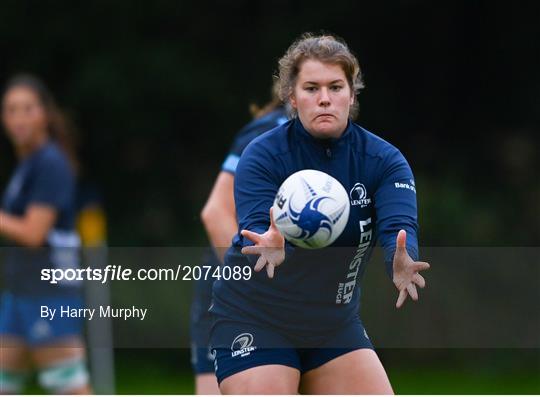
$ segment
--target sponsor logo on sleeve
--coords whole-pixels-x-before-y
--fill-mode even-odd
[[[415,184],[413,179],[411,179],[410,178],[409,183],[395,182],[394,185],[396,189],[407,189],[412,191],[415,193],[416,193],[416,189]]]

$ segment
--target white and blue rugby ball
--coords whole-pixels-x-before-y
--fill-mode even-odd
[[[288,241],[300,247],[311,249],[326,247],[334,242],[343,231],[348,221],[350,209],[349,197],[345,189],[338,180],[321,171],[305,169],[297,172],[288,177],[281,185],[276,196],[273,207],[273,218],[278,229]]]

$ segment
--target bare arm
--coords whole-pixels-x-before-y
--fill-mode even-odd
[[[238,227],[236,219],[236,215],[234,199],[234,175],[227,172],[221,171],[215,182],[209,197],[201,213],[201,218],[212,246],[215,247],[219,260],[223,262],[225,253],[227,249],[231,244],[231,240],[237,232]]]
[[[52,207],[44,205],[34,205],[29,206],[24,216],[13,216],[0,210],[0,234],[5,237],[15,242],[20,245],[30,247],[38,247],[42,246],[46,239],[48,233],[53,226],[57,218],[57,211]]]

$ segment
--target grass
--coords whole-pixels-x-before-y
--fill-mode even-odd
[[[399,394],[540,394],[540,378],[537,365],[524,365],[517,368],[513,365],[502,367],[488,364],[479,365],[475,362],[451,363],[444,368],[438,363],[430,365],[425,362],[421,365],[403,362],[393,363],[391,359],[387,363],[387,371],[395,392]],[[188,366],[189,358],[187,353],[180,353],[176,350],[153,352],[146,349],[116,352],[116,394],[190,394],[194,393],[193,376]],[[38,394],[42,391],[34,383],[26,392]]]
[[[397,369],[389,371],[389,376],[396,394],[540,394],[540,375],[533,371],[525,373],[521,372],[503,374],[484,371],[474,373],[459,369],[418,369],[401,370]]]

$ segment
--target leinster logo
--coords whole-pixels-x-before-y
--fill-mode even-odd
[[[232,352],[231,357],[241,356],[242,357],[247,356],[257,348],[252,346],[252,344],[254,339],[252,334],[248,333],[242,333],[236,337],[233,341],[231,345],[231,350]]]
[[[353,187],[350,192],[351,206],[356,206],[360,205],[362,209],[371,203],[371,198],[367,198],[367,191],[365,187],[362,183],[356,183]]]

